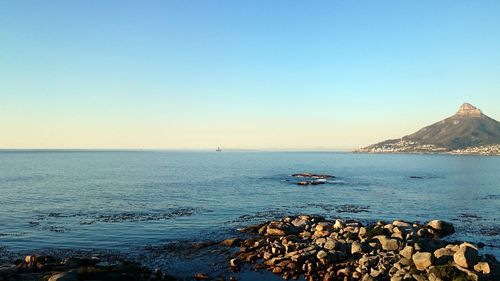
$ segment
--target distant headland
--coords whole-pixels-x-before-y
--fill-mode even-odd
[[[416,132],[398,139],[394,139],[383,141],[357,150],[354,152],[367,153],[436,153],[459,154],[484,155],[500,155],[500,122],[497,121],[483,114],[481,110],[468,103],[464,103],[453,116],[423,128]]]

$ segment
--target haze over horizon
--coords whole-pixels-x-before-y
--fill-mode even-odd
[[[321,1],[312,3],[283,1],[93,1],[1,1],[0,6],[0,124],[2,129],[0,148],[117,148],[212,149],[216,147],[247,149],[354,149],[386,139],[397,138],[452,115],[463,102],[471,103],[493,119],[500,120],[500,1],[425,1],[339,2]]]

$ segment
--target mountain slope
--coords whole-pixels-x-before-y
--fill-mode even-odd
[[[388,140],[360,149],[359,152],[427,152],[425,151],[438,152],[451,151],[459,149],[500,144],[500,122],[497,121],[485,115],[477,108],[465,102],[459,109],[456,114],[450,117],[426,127],[410,135],[405,136],[400,139]]]

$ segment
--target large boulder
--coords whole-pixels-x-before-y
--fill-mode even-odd
[[[486,262],[480,262],[475,265],[474,264],[474,269],[476,272],[480,272],[484,274],[489,274],[491,272],[489,264]]]
[[[418,252],[414,254],[413,253],[412,259],[414,263],[417,270],[423,271],[424,270],[431,266],[433,263],[433,257],[432,253],[426,252]]]
[[[411,259],[414,253],[414,248],[412,246],[408,245],[404,247],[400,252],[400,254],[404,257],[408,259]]]
[[[274,236],[284,236],[288,235],[292,233],[296,233],[296,229],[288,226],[285,224],[281,222],[272,222],[268,224],[267,229],[267,235]]]
[[[354,241],[351,245],[351,254],[355,254],[362,253],[363,251],[361,243],[357,242],[359,241]]]
[[[478,263],[479,259],[478,254],[478,250],[473,247],[468,243],[464,243],[460,245],[460,246],[453,256],[454,262],[458,265],[465,268],[471,268]]]
[[[383,235],[378,235],[372,238],[379,240],[383,250],[390,251],[395,251],[399,249],[400,244],[398,240],[389,238],[387,236]]]
[[[447,236],[453,234],[455,231],[454,227],[451,223],[440,220],[432,220],[427,223],[427,227],[428,226],[433,229],[438,236],[441,237]]]
[[[453,259],[454,251],[450,248],[439,248],[434,251],[434,255],[436,259],[436,262],[438,265],[442,265],[447,263]]]

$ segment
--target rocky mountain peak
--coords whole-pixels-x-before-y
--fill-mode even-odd
[[[468,103],[463,103],[465,104],[462,104],[454,116],[469,117],[481,116],[482,114],[481,110],[472,105]]]
[[[412,134],[404,136],[402,138],[386,140],[360,149],[359,152],[384,153],[437,153],[458,151],[473,154],[500,155],[500,122],[497,121],[483,114],[481,110],[468,103],[464,103],[453,116],[427,126],[419,130]]]

